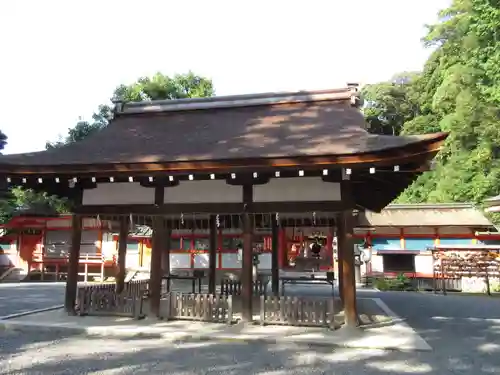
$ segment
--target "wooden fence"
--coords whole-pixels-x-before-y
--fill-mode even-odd
[[[226,295],[239,296],[241,295],[242,285],[240,280],[222,279],[220,287],[221,286],[220,290],[222,295]],[[252,286],[253,295],[257,296],[266,295],[266,288],[268,281],[262,279],[258,279],[255,281],[253,281],[253,288]]]
[[[149,285],[149,280],[137,280],[126,283],[123,292],[118,294],[116,290],[116,284],[104,284],[86,285],[78,288],[76,312],[81,316],[90,315],[103,315],[124,316],[140,318],[143,316],[143,301],[146,295]]]
[[[267,324],[272,324],[304,326],[328,327],[335,330],[334,311],[334,302],[332,298],[293,297],[287,296],[261,296],[260,309],[260,322],[262,325]]]
[[[162,300],[162,304],[161,313],[164,319],[168,319],[192,320],[221,323],[226,323],[231,324],[233,319],[233,313],[232,296],[221,295],[217,294],[198,294],[175,292],[169,292]]]

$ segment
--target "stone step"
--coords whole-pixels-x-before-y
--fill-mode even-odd
[[[0,282],[18,282],[23,280],[26,278],[27,274],[25,270],[21,268],[15,267],[13,267],[4,272],[0,277]]]

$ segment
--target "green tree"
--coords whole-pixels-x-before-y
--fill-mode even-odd
[[[158,73],[151,77],[144,77],[140,78],[135,82],[129,85],[121,85],[116,88],[113,94],[113,100],[117,100],[127,102],[131,102],[155,100],[168,100],[199,97],[212,97],[215,93],[213,85],[211,80],[189,72],[185,74],[178,74],[171,77]],[[48,149],[60,147],[83,139],[106,126],[112,118],[112,109],[110,105],[105,104],[99,106],[97,111],[93,114],[91,122],[80,119],[74,127],[69,129],[67,135],[55,142],[46,142],[46,148]]]
[[[405,88],[404,96],[392,81],[390,87],[385,83],[379,84],[374,100],[380,113],[375,113],[376,119],[386,119],[396,110],[398,115],[393,122],[385,121],[386,127],[376,132],[387,133],[387,126],[398,129],[401,134],[410,134],[446,131],[450,134],[443,151],[438,156],[435,170],[425,173],[399,197],[399,201],[412,203],[425,202],[472,202],[480,204],[489,196],[498,195],[500,187],[500,72],[500,5],[498,0],[455,0],[449,8],[440,12],[440,21],[430,27],[424,43],[435,48],[423,69]],[[373,115],[365,110],[368,121]]]
[[[31,189],[24,189],[20,187],[15,187],[10,190],[8,195],[4,196],[4,198],[0,200],[0,223],[4,223],[9,221],[13,215],[26,213],[44,215],[51,215],[69,212],[71,206],[68,199],[62,198],[42,192],[38,192]]]
[[[0,190],[0,223],[8,222],[12,216],[18,213],[26,212],[44,214],[52,214],[68,212],[71,203],[66,199],[62,199],[56,196],[52,196],[43,192],[39,192],[29,189],[23,189],[19,187],[8,189],[5,184]],[[4,148],[7,143],[7,138],[4,133],[0,131],[0,150]]]
[[[365,103],[363,111],[371,132],[379,134],[392,135],[400,135],[404,123],[416,117],[419,113],[417,102],[415,100],[415,94],[413,89],[415,80],[419,78],[419,73],[401,73],[395,76],[389,81],[364,86],[361,93]]]
[[[0,130],[0,152],[4,149],[7,144],[7,139],[8,139],[6,135]]]

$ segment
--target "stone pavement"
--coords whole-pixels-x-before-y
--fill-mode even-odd
[[[54,329],[47,331],[0,330],[0,375],[29,374],[61,374],[138,375],[142,374],[199,375],[321,375],[385,375],[414,374],[437,375],[500,375],[500,298],[465,296],[444,296],[422,293],[377,292],[368,290],[357,290],[360,297],[381,299],[424,339],[432,346],[433,351],[400,351],[360,348],[362,349],[299,344],[289,342],[267,343],[259,340],[242,342],[221,340],[176,342],[161,338],[91,336],[73,332]]]
[[[253,341],[339,347],[387,349],[407,351],[417,350],[422,351],[432,350],[430,346],[406,324],[399,319],[380,299],[370,299],[372,303],[380,308],[381,313],[388,316],[393,320],[353,330],[344,328],[334,331],[321,328],[280,326],[266,326],[243,324],[231,325],[185,321],[132,320],[128,318],[106,317],[70,317],[61,309],[36,313],[6,320],[0,320],[0,327],[4,330],[62,332],[94,336],[115,337],[159,338],[163,340],[173,342],[198,340]]]
[[[22,283],[0,283],[0,318],[10,315],[60,305],[64,302],[65,283],[54,283],[50,282],[30,283],[24,282]]]

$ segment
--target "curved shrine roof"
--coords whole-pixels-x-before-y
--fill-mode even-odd
[[[350,88],[324,91],[262,94],[152,102],[118,104],[115,117],[105,129],[83,140],[60,148],[38,152],[0,156],[0,173],[49,173],[81,171],[96,172],[115,169],[121,166],[135,170],[156,170],[173,168],[180,163],[188,163],[184,169],[203,169],[203,162],[217,161],[221,164],[246,166],[249,160],[267,160],[267,166],[279,166],[272,162],[277,159],[292,165],[301,166],[300,157],[329,157],[331,164],[346,165],[369,162],[374,165],[387,163],[398,164],[398,158],[416,157],[422,160],[431,159],[438,151],[447,134],[442,133],[417,136],[387,136],[370,134],[362,114],[357,107],[358,100],[357,93]]]

